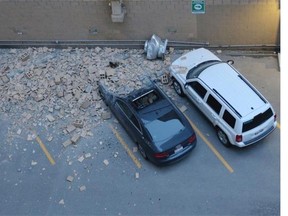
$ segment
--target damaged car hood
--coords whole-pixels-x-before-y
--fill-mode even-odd
[[[213,60],[221,61],[218,57],[206,49],[204,48],[199,48],[201,49],[194,50],[189,52],[175,60],[170,67],[170,70],[175,73],[176,73],[181,76],[185,79],[186,76],[189,70],[204,62],[208,61]]]

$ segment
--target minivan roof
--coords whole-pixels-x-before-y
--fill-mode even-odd
[[[255,110],[259,109],[267,103],[267,101],[247,84],[243,77],[233,69],[230,65],[224,62],[217,64],[213,65],[207,68],[200,74],[198,78],[199,78],[205,83],[213,90],[214,89],[243,117],[247,116]],[[225,80],[225,82],[222,81]]]

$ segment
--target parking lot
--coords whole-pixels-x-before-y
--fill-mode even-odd
[[[17,86],[17,80],[22,80],[27,68],[31,68],[27,62],[33,58],[42,57],[43,61],[32,71],[47,70],[40,76],[47,77],[51,71],[47,68],[50,60],[56,60],[60,55],[63,60],[70,51],[47,59],[43,50],[34,50],[28,59],[21,63],[25,70],[7,77],[9,81],[0,86],[7,89],[8,95],[13,96],[10,103],[2,98],[0,112],[0,170],[2,174],[0,180],[1,199],[0,215],[280,215],[280,75],[277,58],[273,56],[251,56],[242,52],[219,51],[215,53],[224,60],[233,59],[235,67],[268,99],[277,113],[278,125],[275,131],[263,140],[246,148],[224,147],[217,138],[214,128],[195,106],[185,98],[180,98],[174,91],[170,83],[159,84],[184,113],[197,133],[197,146],[184,160],[170,166],[158,167],[143,159],[135,145],[125,131],[97,97],[79,97],[77,109],[75,104],[65,102],[66,97],[59,96],[60,92],[55,90],[62,103],[51,99],[46,100],[45,95],[48,90],[44,82],[29,84],[29,80],[24,84],[32,88],[37,85],[37,93],[15,99],[11,85]],[[117,51],[123,58],[121,64],[126,72],[139,68],[148,68],[162,76],[170,62],[180,55],[183,51],[172,51],[165,57],[171,61],[153,60],[148,62],[141,51]],[[89,51],[83,50],[79,53],[88,52],[95,59],[90,60],[88,54],[86,61],[76,57],[72,60],[80,71],[79,77],[92,75],[85,70],[93,71],[88,64],[97,58]],[[85,121],[84,126],[73,128],[79,136],[73,136],[70,122],[79,119]],[[97,89],[97,84],[90,78],[91,88]],[[98,62],[95,67],[107,67],[104,63]],[[1,55],[10,58],[6,51],[1,50]],[[107,55],[110,61],[115,60],[115,55]],[[79,60],[87,69],[79,69]],[[98,101],[90,105],[86,107],[87,101]],[[71,135],[72,143],[64,144]],[[13,70],[11,68],[3,71],[8,74]],[[14,52],[23,56],[24,51]],[[85,86],[85,92],[91,94]],[[44,99],[36,101],[42,95]],[[27,108],[27,103],[31,103],[31,107]],[[71,64],[67,70],[72,70]],[[2,60],[2,67],[6,66]],[[94,107],[98,111],[93,113]],[[45,103],[37,107],[39,103]]]

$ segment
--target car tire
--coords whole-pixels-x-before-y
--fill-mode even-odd
[[[217,127],[216,129],[218,138],[222,144],[226,147],[230,147],[231,145],[231,144],[227,136],[224,131]]]
[[[177,80],[174,79],[173,82],[173,87],[175,91],[179,96],[183,97],[184,95],[183,89],[182,88],[180,84]]]
[[[145,160],[149,159],[148,158],[146,153],[142,146],[139,144],[138,143],[138,148],[140,153]]]

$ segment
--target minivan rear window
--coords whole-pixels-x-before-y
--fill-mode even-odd
[[[243,127],[242,132],[245,132],[250,130],[260,125],[273,116],[273,112],[270,107],[268,110],[267,110],[263,113],[261,113],[256,116],[251,120],[244,123],[243,122]]]

